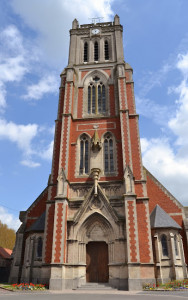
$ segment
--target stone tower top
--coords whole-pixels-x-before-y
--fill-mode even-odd
[[[114,22],[105,22],[86,24],[81,25],[80,26],[76,18],[72,23],[72,28],[70,31],[70,37],[69,60],[68,66],[70,67],[77,65],[90,64],[88,65],[99,63],[123,63],[124,61],[123,49],[122,34],[123,28],[120,24],[119,16],[115,14]]]

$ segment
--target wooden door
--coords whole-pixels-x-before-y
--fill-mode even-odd
[[[109,275],[108,262],[108,245],[104,242],[89,242],[86,246],[86,281],[89,282],[108,282]]]

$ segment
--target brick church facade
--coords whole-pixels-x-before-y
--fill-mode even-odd
[[[124,61],[122,34],[123,30],[117,14],[113,22],[79,25],[75,18],[70,33],[69,65],[61,72],[61,80],[58,111],[55,132],[52,168],[47,187],[25,212],[20,212],[21,227],[18,229],[10,278],[10,282],[18,282],[49,283],[51,289],[59,290],[78,287],[88,282],[107,282],[114,288],[129,290],[140,289],[143,283],[187,278],[188,252],[188,212],[149,172],[143,167],[140,146],[139,129],[134,97],[133,71],[130,65]]]

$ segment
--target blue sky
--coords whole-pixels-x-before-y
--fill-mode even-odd
[[[188,205],[187,187],[188,181],[188,20],[187,16],[188,6],[188,0],[87,0],[31,0],[0,0],[0,158],[0,220],[16,230],[19,225],[18,216],[20,210],[26,210],[46,186],[51,169],[51,161],[53,145],[54,123],[57,113],[59,81],[59,75],[68,62],[69,31],[73,19],[77,18],[80,24],[90,23],[90,18],[98,16],[103,17],[103,21],[112,21],[116,12],[120,17],[120,21],[124,28],[123,38],[125,59],[134,69],[135,93],[137,111],[140,115],[140,133],[143,157],[143,163],[153,175],[165,185],[174,196],[186,206]]]

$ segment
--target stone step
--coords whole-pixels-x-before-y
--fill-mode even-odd
[[[113,290],[116,289],[112,287],[107,283],[96,283],[90,282],[88,283],[87,283],[77,288],[80,290]]]

